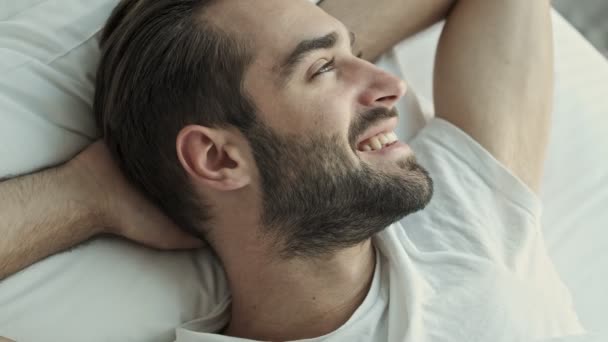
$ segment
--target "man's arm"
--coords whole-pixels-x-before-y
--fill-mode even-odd
[[[358,34],[358,47],[364,51],[364,58],[374,60],[398,42],[438,21],[449,13],[438,48],[435,70],[434,89],[436,115],[458,126],[478,142],[533,190],[538,192],[542,175],[550,124],[553,58],[549,0],[325,0],[320,6]]]
[[[455,0],[325,0],[319,5],[322,9],[339,20],[357,34],[357,49],[363,50],[363,58],[370,61],[374,61],[382,54],[404,39],[428,27],[444,18]]]
[[[96,216],[90,205],[92,198],[83,198],[79,195],[77,178],[72,169],[66,166],[62,166],[0,183],[0,233],[2,237],[0,241],[0,280],[55,252],[65,249],[85,240],[102,231],[101,226],[97,222],[100,218]]]
[[[459,0],[449,15],[440,40],[435,67],[434,94],[436,115],[458,126],[478,142],[533,190],[539,192],[550,126],[553,78],[553,59],[550,0]]]
[[[126,181],[113,161],[104,145],[97,142],[66,164],[30,175],[0,182],[0,280],[48,256],[78,244],[99,233],[116,234],[153,247],[163,249],[189,248],[200,247],[201,242],[180,230]]]

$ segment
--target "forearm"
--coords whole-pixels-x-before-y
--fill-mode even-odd
[[[363,58],[373,61],[400,41],[426,28],[444,18],[455,0],[325,0],[320,5],[324,10],[342,22],[351,30],[357,34],[357,48],[363,52]]]
[[[85,198],[70,189],[83,185],[76,183],[77,179],[67,166],[61,166],[34,174],[6,181],[0,183],[0,263],[0,280],[48,256],[73,246],[89,238],[95,234],[100,226],[90,204],[91,198]]]
[[[538,190],[542,176],[542,166],[549,132],[553,81],[553,58],[551,24],[549,0],[459,0],[448,17],[440,41],[437,54],[434,85],[435,89],[434,97],[437,116],[442,117],[464,130],[533,189]]]

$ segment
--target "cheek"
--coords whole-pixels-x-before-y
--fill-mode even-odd
[[[289,89],[286,93],[280,94],[272,101],[265,101],[265,113],[272,126],[282,132],[300,134],[306,132],[315,132],[330,135],[340,134],[346,137],[353,117],[352,102],[352,97],[345,93],[319,86],[314,92],[309,89]]]
[[[340,103],[332,103],[324,102],[326,103],[321,103],[312,110],[313,115],[311,120],[314,128],[331,134],[335,134],[337,133],[343,135],[348,134],[348,131],[352,116],[350,107]]]
[[[287,112],[281,113],[274,118],[282,132],[300,134],[309,132],[329,136],[337,135],[345,137],[346,142],[351,119],[351,115],[347,109],[336,106],[324,106],[320,104],[309,104],[296,108],[292,108]]]

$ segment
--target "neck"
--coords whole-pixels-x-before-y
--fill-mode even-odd
[[[229,280],[232,296],[231,322],[224,334],[231,336],[261,340],[292,340],[318,337],[334,331],[346,322],[363,301],[366,296],[372,281],[375,265],[375,253],[370,240],[359,245],[340,251],[322,260],[301,259],[282,260],[277,257],[272,257],[263,250],[235,248],[234,258],[227,253],[220,253]]]

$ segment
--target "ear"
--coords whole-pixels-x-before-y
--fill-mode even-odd
[[[194,182],[221,191],[227,191],[236,190],[246,186],[251,182],[247,160],[243,154],[243,149],[238,147],[238,141],[232,132],[222,129],[216,129],[195,125],[190,125],[183,128],[178,135],[176,142],[177,153],[181,164]]]

